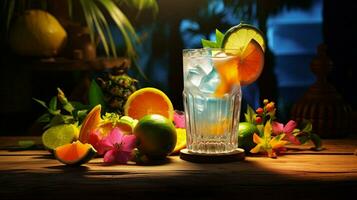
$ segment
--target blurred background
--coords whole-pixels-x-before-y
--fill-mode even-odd
[[[265,67],[262,75],[257,82],[243,89],[244,105],[248,103],[255,109],[264,98],[275,101],[279,110],[278,116],[284,121],[288,120],[293,106],[317,79],[310,69],[310,64],[317,53],[317,47],[323,43],[327,45],[327,54],[333,63],[332,71],[328,77],[329,82],[334,85],[345,101],[353,110],[353,115],[356,120],[356,84],[352,79],[356,73],[353,60],[356,52],[355,48],[356,23],[354,23],[356,6],[353,2],[346,1],[342,3],[336,0],[301,0],[297,1],[287,0],[174,0],[141,1],[131,0],[96,1],[75,1],[18,0],[14,1],[1,1],[1,21],[0,114],[0,135],[23,135],[36,134],[34,126],[36,120],[45,110],[31,98],[47,101],[57,94],[56,88],[60,87],[69,98],[86,103],[89,81],[118,66],[129,66],[128,74],[139,81],[137,87],[152,86],[163,90],[170,98],[177,110],[183,110],[182,97],[183,82],[182,75],[182,48],[202,48],[201,39],[215,40],[215,29],[225,32],[231,27],[242,22],[253,24],[261,29],[265,34],[268,46]],[[15,50],[11,41],[16,21],[24,10],[43,9],[55,17],[67,32],[70,42],[54,55],[25,55]],[[24,32],[19,43],[26,45],[26,32]],[[76,38],[79,32],[84,36],[80,39]],[[78,40],[87,42],[77,44]],[[69,46],[77,46],[70,50]],[[100,29],[104,31],[101,37]],[[107,44],[103,43],[105,37]]]

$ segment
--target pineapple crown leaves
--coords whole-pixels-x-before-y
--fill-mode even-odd
[[[204,39],[201,39],[202,46],[205,48],[219,48],[221,47],[224,36],[224,35],[221,31],[220,32],[217,28],[215,32],[216,36],[216,41],[212,41]]]

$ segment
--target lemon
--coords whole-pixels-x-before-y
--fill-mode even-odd
[[[10,30],[9,41],[10,47],[18,54],[26,56],[52,56],[57,55],[61,48],[65,45],[67,38],[67,33],[61,25],[54,16],[49,13],[45,11],[39,10],[28,10],[18,17],[12,25]]]
[[[42,136],[42,142],[46,149],[53,150],[58,147],[63,145],[72,143],[74,141],[78,138],[79,130],[78,126],[73,124],[62,124],[50,128],[45,131]]]
[[[177,138],[176,146],[175,147],[172,153],[172,154],[176,154],[179,153],[180,150],[186,147],[186,129],[182,128],[176,128]]]

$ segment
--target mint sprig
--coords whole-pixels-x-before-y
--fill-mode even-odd
[[[220,31],[217,28],[215,33],[216,35],[216,41],[212,41],[204,39],[201,39],[202,46],[205,48],[221,48],[223,39],[224,38],[224,34]]]

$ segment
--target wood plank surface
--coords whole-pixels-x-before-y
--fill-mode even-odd
[[[217,199],[226,198],[241,199],[245,198],[250,199],[262,198],[273,199],[334,199],[338,198],[343,199],[352,195],[357,196],[357,156],[352,154],[357,147],[357,140],[333,140],[324,142],[326,148],[331,154],[310,152],[308,145],[306,150],[293,150],[298,152],[284,155],[274,159],[263,157],[247,157],[244,161],[238,162],[215,164],[200,164],[183,161],[177,156],[171,156],[164,162],[143,166],[134,164],[124,165],[104,165],[101,158],[92,159],[87,165],[79,167],[66,167],[53,158],[49,152],[41,150],[14,151],[0,150],[0,199],[23,199],[29,197],[39,199],[72,199],[76,198],[97,199],[109,198],[124,199]],[[2,142],[0,146],[4,144],[9,142]],[[12,142],[16,144],[15,138]]]

